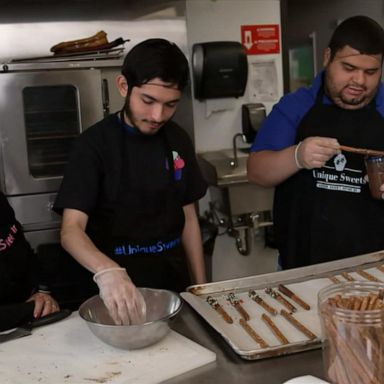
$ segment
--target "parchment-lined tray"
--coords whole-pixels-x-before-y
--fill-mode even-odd
[[[187,292],[180,293],[182,297],[221,335],[236,353],[245,359],[252,360],[282,355],[321,347],[321,329],[320,320],[317,309],[317,295],[320,289],[333,283],[330,278],[336,276],[341,283],[347,281],[342,273],[347,272],[354,280],[367,281],[356,271],[363,270],[384,283],[384,272],[376,267],[384,265],[384,251],[373,253],[317,265],[243,278],[187,287]],[[263,308],[249,297],[249,291],[254,289],[261,298],[280,312],[281,308],[287,310],[280,302],[265,293],[265,288],[272,288],[276,290],[279,284],[286,286],[304,301],[311,306],[307,311],[287,296],[282,295],[297,308],[296,312],[291,313],[296,319],[318,337],[311,340],[292,325],[281,315],[272,316]],[[234,293],[250,317],[247,323],[268,343],[269,347],[263,348],[244,330],[238,321],[243,317],[228,300],[228,293]],[[261,318],[263,313],[268,315],[288,340],[288,344],[282,344]],[[224,319],[206,300],[208,296],[213,297],[230,316],[233,320],[232,324],[227,323]]]

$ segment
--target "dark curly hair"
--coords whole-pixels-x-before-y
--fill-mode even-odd
[[[188,61],[183,53],[177,45],[164,39],[156,38],[143,41],[132,48],[126,55],[121,71],[127,81],[129,88],[129,94],[133,87],[142,85],[155,78],[159,78],[163,81],[176,85],[179,90],[183,90],[188,83],[189,73]]]
[[[348,18],[338,25],[331,38],[328,46],[331,51],[331,60],[335,57],[336,53],[347,45],[353,48],[363,54],[382,54],[384,57],[384,30],[378,23],[369,17],[360,15]]]

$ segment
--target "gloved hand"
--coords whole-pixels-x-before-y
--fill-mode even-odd
[[[117,325],[131,325],[144,323],[146,318],[146,306],[144,298],[140,292],[132,282],[124,268],[107,268],[107,269],[100,271],[94,275],[93,279],[97,284],[100,291],[100,295],[112,318]]]

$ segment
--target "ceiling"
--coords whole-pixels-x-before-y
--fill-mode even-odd
[[[86,21],[93,20],[132,20],[154,18],[184,17],[185,12],[185,0],[71,0],[63,1],[41,0],[0,0],[0,23],[20,23],[25,22],[82,20]]]

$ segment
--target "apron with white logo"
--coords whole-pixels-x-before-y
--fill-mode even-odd
[[[182,203],[176,189],[174,176],[172,151],[164,131],[162,130],[157,134],[162,136],[162,140],[165,150],[164,168],[167,170],[168,180],[164,185],[158,187],[148,186],[136,186],[132,179],[127,161],[126,148],[122,144],[122,162],[119,186],[115,203],[110,212],[109,218],[103,217],[104,222],[97,224],[103,231],[99,231],[103,234],[94,240],[97,246],[122,266],[126,268],[129,275],[137,286],[171,289],[177,291],[184,290],[186,286],[190,284],[189,275],[184,252],[181,242],[181,236],[185,221]]]
[[[364,179],[365,173],[364,156],[344,152],[333,157],[321,169],[301,170],[276,188],[274,211],[275,232],[280,253],[282,267],[286,269],[335,260],[384,249],[384,201],[375,200],[370,196],[369,187]],[[374,101],[364,108],[356,110],[346,110],[333,105],[323,105],[323,89],[318,93],[316,102],[302,120],[297,130],[296,144],[308,137],[318,136],[336,138],[341,145],[384,150],[384,118],[376,111]]]

